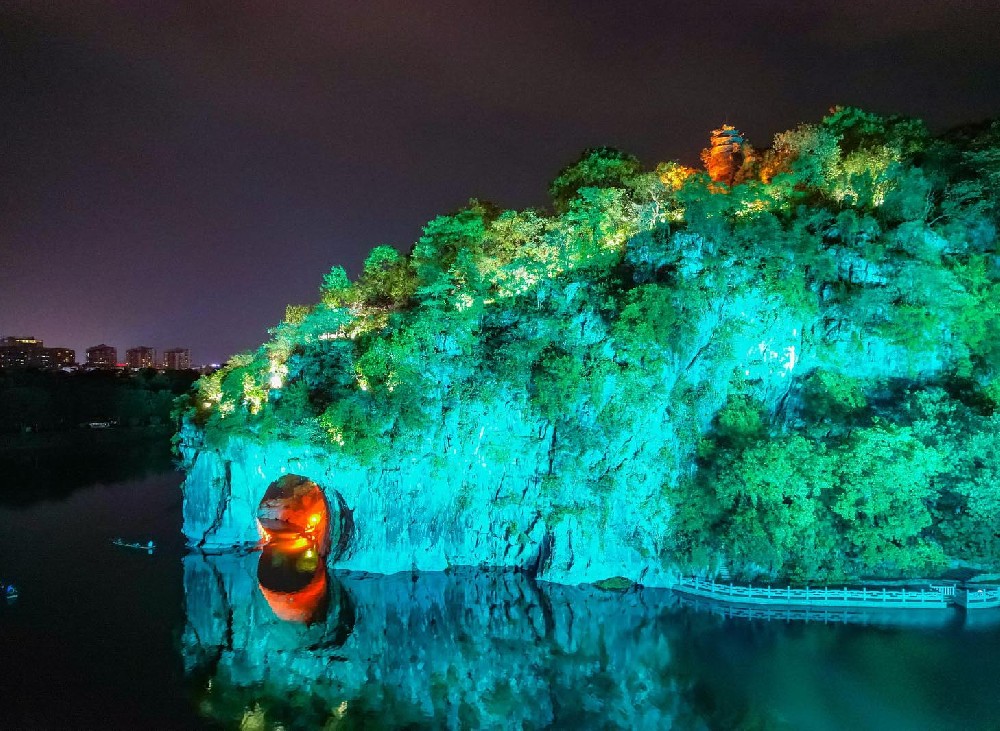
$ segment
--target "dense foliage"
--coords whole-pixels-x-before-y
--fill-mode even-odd
[[[215,445],[235,435],[319,445],[361,465],[427,455],[455,412],[481,420],[490,409],[516,410],[533,418],[552,446],[538,473],[555,495],[544,518],[555,523],[574,511],[613,512],[616,501],[634,501],[663,524],[657,544],[661,559],[697,570],[725,563],[741,575],[805,579],[919,574],[963,562],[996,565],[1000,557],[1000,413],[999,273],[996,247],[1000,208],[1000,122],[930,135],[919,121],[838,108],[820,122],[779,134],[768,151],[744,146],[731,186],[671,162],[646,172],[634,157],[604,147],[588,151],[552,183],[553,210],[504,211],[481,201],[430,222],[406,257],[390,247],[376,246],[353,283],[339,266],[324,277],[318,305],[290,307],[267,343],[200,381],[182,412]],[[493,440],[484,458],[510,461],[513,448]],[[460,423],[460,430],[482,436],[478,423]]]

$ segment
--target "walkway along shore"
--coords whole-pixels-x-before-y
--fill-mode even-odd
[[[682,578],[672,589],[679,594],[707,599],[728,604],[793,608],[807,607],[824,608],[946,609],[952,606],[960,606],[968,610],[1000,608],[1000,586],[955,586],[951,584],[936,586],[917,590],[861,587],[857,588],[809,588],[798,589],[767,586],[759,587],[709,581],[697,578]]]

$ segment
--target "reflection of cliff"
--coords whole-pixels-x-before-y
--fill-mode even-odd
[[[619,593],[533,581],[523,574],[498,572],[404,573],[391,576],[340,573],[329,576],[329,606],[307,623],[280,618],[257,585],[261,556],[251,555],[188,556],[185,560],[186,625],[181,648],[190,681],[196,686],[202,713],[225,726],[248,729],[419,728],[618,728],[641,729],[831,728],[979,728],[992,709],[988,703],[961,708],[924,689],[952,684],[967,698],[992,698],[990,652],[980,652],[985,635],[968,635],[964,651],[956,651],[957,634],[944,630],[950,620],[937,613],[925,631],[861,632],[829,614],[814,622],[788,622],[799,617],[770,615],[771,621],[748,620],[729,610],[725,617],[679,605],[667,591],[645,589]],[[850,620],[890,626],[913,625],[913,610],[907,613],[865,613]],[[302,582],[286,576],[281,587],[294,594]]]
[[[597,590],[536,584],[522,574],[405,574],[383,577],[343,573],[330,580],[330,606],[325,616],[311,625],[282,621],[255,585],[257,554],[212,556],[192,555],[184,559],[187,620],[182,647],[188,672],[203,678],[202,711],[228,724],[256,715],[289,728],[315,728],[339,719],[349,725],[377,716],[381,727],[393,728],[415,723],[454,727],[540,727],[554,724],[587,727],[669,728],[682,700],[670,678],[671,658],[667,608],[646,606],[640,594],[606,594]],[[664,602],[665,592],[652,598]]]

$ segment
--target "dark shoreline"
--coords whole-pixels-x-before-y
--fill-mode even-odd
[[[81,428],[69,430],[0,435],[0,474],[4,475],[0,487],[0,505],[25,506],[39,501],[65,497],[77,490],[96,483],[116,482],[175,470],[174,457],[171,448],[172,424],[140,427]]]
[[[174,432],[173,425],[156,425],[152,426],[113,426],[105,428],[82,427],[69,429],[9,434],[0,434],[0,460],[26,455],[45,450],[71,450],[82,451],[113,446],[122,446],[162,439],[168,444]]]

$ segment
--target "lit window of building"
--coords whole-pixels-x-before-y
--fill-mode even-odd
[[[191,363],[190,350],[186,348],[172,348],[163,352],[163,367],[170,370],[186,370],[191,368]]]

